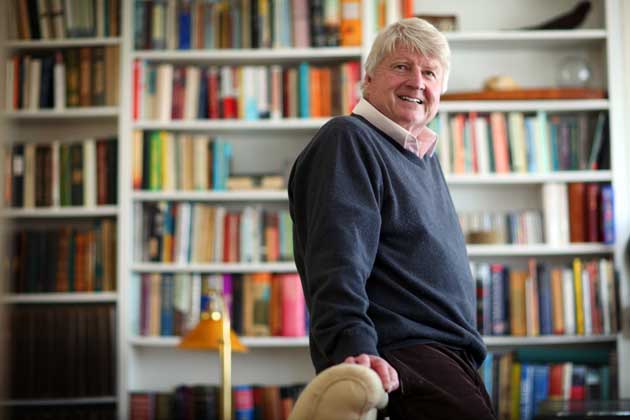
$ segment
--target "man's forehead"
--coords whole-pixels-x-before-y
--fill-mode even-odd
[[[383,61],[403,60],[422,63],[423,65],[427,65],[433,67],[441,67],[439,60],[433,57],[426,56],[419,51],[411,48],[407,46],[397,46],[392,52],[385,57]]]

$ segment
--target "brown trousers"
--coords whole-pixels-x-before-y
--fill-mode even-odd
[[[382,355],[398,372],[400,383],[399,389],[391,393],[386,413],[378,414],[381,419],[388,417],[392,420],[432,420],[443,419],[450,420],[461,419],[492,420],[496,419],[492,404],[482,380],[471,358],[466,352],[453,349],[442,345],[432,343],[413,346],[386,352]]]

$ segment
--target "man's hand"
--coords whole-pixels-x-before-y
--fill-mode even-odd
[[[377,356],[365,354],[362,354],[357,356],[350,356],[345,359],[344,363],[358,364],[372,369],[378,374],[383,384],[384,390],[389,393],[399,388],[399,382],[398,375],[395,369],[384,359]]]

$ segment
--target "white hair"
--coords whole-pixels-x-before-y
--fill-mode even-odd
[[[437,60],[443,69],[442,88],[442,93],[446,92],[450,68],[450,49],[446,37],[427,21],[416,17],[401,20],[390,25],[380,31],[373,43],[365,64],[366,68],[366,74],[371,76],[374,70],[383,59],[399,47],[404,46],[426,57]],[[362,83],[361,88],[365,89]]]

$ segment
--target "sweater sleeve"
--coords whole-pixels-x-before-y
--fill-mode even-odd
[[[311,319],[310,323],[312,344],[328,359],[329,364],[341,363],[346,357],[363,353],[377,355],[377,335],[372,322],[367,314],[368,302],[366,282],[371,272],[377,252],[381,222],[380,211],[378,164],[365,143],[352,128],[342,124],[329,124],[321,130],[298,159],[293,168],[289,185],[290,205],[294,223],[294,234],[296,261],[300,268]]]

